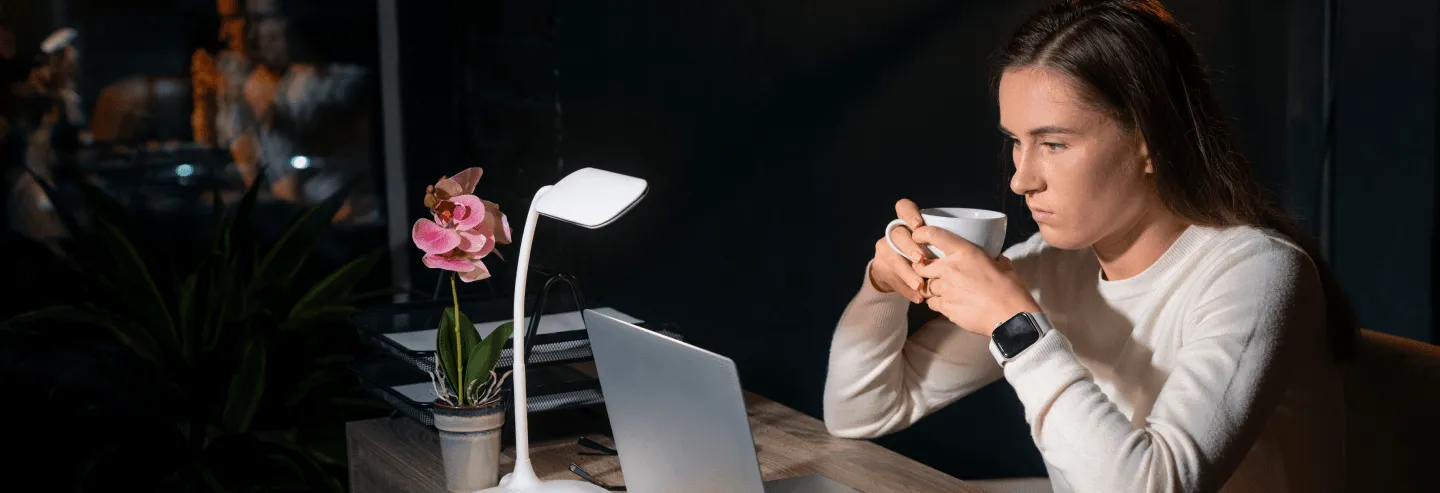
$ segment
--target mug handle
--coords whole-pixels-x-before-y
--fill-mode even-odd
[[[912,262],[916,260],[908,257],[905,252],[898,248],[889,234],[898,226],[908,228],[906,221],[902,219],[896,219],[889,222],[885,228],[884,236],[887,242],[892,249],[903,257]]]

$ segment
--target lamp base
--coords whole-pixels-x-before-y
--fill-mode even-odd
[[[591,483],[571,480],[559,480],[534,482],[523,484],[511,484],[509,474],[497,486],[481,490],[475,493],[518,493],[522,492],[529,493],[609,493],[607,490]]]

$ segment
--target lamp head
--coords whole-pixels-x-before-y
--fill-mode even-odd
[[[563,178],[537,199],[535,206],[540,214],[556,219],[593,229],[605,226],[624,214],[642,199],[648,190],[648,183],[642,179],[589,167],[576,171]]]

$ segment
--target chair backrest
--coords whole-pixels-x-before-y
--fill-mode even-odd
[[[1440,446],[1440,346],[1362,329],[1359,351],[1347,371],[1345,388],[1347,417],[1346,436],[1348,491],[1434,491],[1440,466],[1434,462],[1434,447]]]

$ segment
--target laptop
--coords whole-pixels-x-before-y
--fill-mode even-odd
[[[735,365],[731,359],[592,310],[586,310],[583,315],[627,489],[634,493],[853,493],[859,491],[820,475],[799,476],[770,482],[763,482]]]

